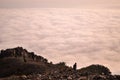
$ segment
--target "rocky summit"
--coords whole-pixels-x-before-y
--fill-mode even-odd
[[[41,56],[37,55],[33,52],[30,52],[25,49],[21,47],[15,47],[17,48],[12,48],[0,51],[0,80],[120,80],[120,75],[112,75],[111,71],[106,67],[102,65],[94,64],[91,65],[80,69],[76,69],[77,65],[77,63],[74,64],[73,67],[70,67],[65,64],[65,62],[60,62],[56,64],[54,64],[51,62],[50,62],[45,58]]]

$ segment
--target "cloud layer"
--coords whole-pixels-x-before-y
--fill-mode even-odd
[[[92,64],[102,64],[109,67],[112,71],[114,73],[120,73],[120,57],[119,59],[120,53],[120,15],[120,11],[116,10],[96,10],[64,9],[14,9],[0,9],[0,39],[0,49],[10,48],[18,46],[22,46],[27,49],[34,52],[47,58],[55,63],[62,61],[65,61],[67,64],[72,66],[75,62],[77,62],[79,68],[85,66]]]

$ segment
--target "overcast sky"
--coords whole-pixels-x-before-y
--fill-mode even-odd
[[[35,7],[40,8],[44,7],[47,8],[54,7],[52,8],[60,7],[61,9],[61,7],[65,8],[63,7],[68,7],[73,8],[71,7],[75,8],[73,7],[77,8],[75,7],[80,8],[110,8],[119,9],[120,7],[120,0],[0,0],[0,7],[3,8],[1,7],[7,8],[5,7],[10,8],[12,7],[13,8],[23,7],[28,8],[28,7],[33,8],[37,8]]]

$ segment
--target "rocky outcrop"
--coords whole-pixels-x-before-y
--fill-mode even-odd
[[[1,50],[0,55],[0,77],[4,77],[12,75],[19,75],[24,74],[26,75],[36,73],[40,73],[42,74],[46,72],[46,69],[50,68],[48,66],[53,65],[49,63],[48,63],[47,59],[44,58],[44,57],[36,55],[36,54],[33,53],[35,52],[29,52],[25,49],[24,49],[21,47],[15,47],[17,48],[12,48],[4,50]]]
[[[49,63],[47,59],[41,56],[36,55],[34,52],[29,52],[21,47],[15,47],[17,48],[12,48],[4,50],[1,50],[0,55],[0,77],[8,77],[3,80],[120,80],[120,75],[112,75],[112,74],[108,68],[102,65],[90,65],[90,66],[79,69],[76,69],[77,65],[76,63],[73,68],[68,66],[66,66],[65,62],[61,62],[56,64],[54,64],[51,62]],[[0,78],[0,79],[1,80],[3,79]]]
[[[48,63],[48,60],[42,57],[43,56],[39,56],[35,54],[33,53],[35,52],[29,52],[25,49],[24,49],[21,47],[18,47],[9,49],[3,50],[1,50],[0,55],[0,60],[1,58],[12,57],[23,57],[23,60],[26,61],[28,60],[26,59],[31,59],[35,61],[40,62]]]

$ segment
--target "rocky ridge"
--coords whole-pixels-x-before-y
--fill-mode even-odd
[[[29,52],[21,47],[15,47],[17,48],[12,48],[4,50],[1,50],[0,55],[0,80],[120,80],[120,75],[112,75],[111,71],[106,67],[102,65],[92,65],[79,69],[76,70],[71,67],[67,66],[66,66],[65,62],[61,62],[56,64],[51,63],[53,62],[47,62],[49,61],[45,58],[41,56],[36,55],[34,52]]]

